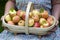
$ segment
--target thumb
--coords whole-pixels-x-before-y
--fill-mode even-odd
[[[56,19],[56,25],[55,25],[56,27],[59,23],[58,19],[57,21]]]

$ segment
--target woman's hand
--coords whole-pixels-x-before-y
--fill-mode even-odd
[[[50,34],[56,30],[57,30],[57,27],[59,22],[56,20],[56,22],[55,26],[52,30],[48,31],[47,35],[48,34]]]

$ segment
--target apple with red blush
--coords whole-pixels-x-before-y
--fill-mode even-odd
[[[8,21],[8,24],[14,25],[13,21]]]
[[[39,21],[39,16],[37,15],[35,15],[31,17],[35,20],[33,21]]]
[[[22,17],[25,13],[25,11],[19,10],[18,9],[17,14],[18,16]]]
[[[13,17],[12,20],[14,23],[18,23],[20,21],[20,17],[16,15],[16,16]]]
[[[39,28],[40,27],[40,23],[39,22],[35,22],[34,24],[34,28],[35,27]]]

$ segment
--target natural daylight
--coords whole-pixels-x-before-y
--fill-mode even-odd
[[[0,40],[60,40],[60,0],[0,0]]]

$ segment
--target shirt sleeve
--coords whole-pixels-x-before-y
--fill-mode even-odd
[[[60,4],[60,0],[52,0],[52,4],[55,5],[56,4]]]

